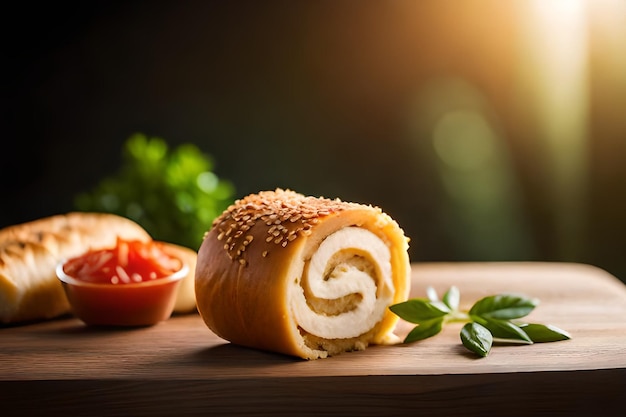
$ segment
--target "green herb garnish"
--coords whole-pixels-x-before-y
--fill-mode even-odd
[[[501,294],[482,298],[475,303],[468,312],[459,310],[460,294],[458,288],[453,286],[439,299],[435,290],[431,287],[426,288],[427,298],[415,298],[390,306],[390,310],[402,319],[416,325],[404,339],[405,343],[426,339],[440,333],[444,325],[451,322],[466,322],[460,333],[461,342],[466,348],[482,357],[488,356],[494,342],[502,342],[528,344],[566,340],[571,338],[568,332],[551,325],[521,322],[518,320],[530,314],[538,304],[540,300],[517,294]]]
[[[230,182],[219,178],[213,171],[214,165],[210,155],[201,152],[199,148],[192,144],[183,144],[171,150],[163,139],[155,137],[149,138],[142,134],[135,134],[126,141],[123,150],[123,162],[118,172],[102,179],[92,191],[77,195],[75,205],[79,210],[108,212],[128,217],[141,225],[156,239],[178,244],[195,249],[199,247],[204,234],[216,217],[233,202],[234,188]]]

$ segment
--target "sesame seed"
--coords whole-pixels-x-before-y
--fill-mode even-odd
[[[344,202],[339,199],[330,199],[322,197],[305,196],[290,190],[278,189],[272,191],[262,191],[237,200],[213,221],[213,226],[216,230],[215,235],[218,240],[227,239],[224,248],[234,260],[241,259],[240,257],[253,240],[252,234],[245,235],[253,228],[261,228],[257,232],[265,228],[265,243],[259,242],[259,246],[273,242],[283,248],[300,236],[311,236],[313,227],[324,217],[357,208],[374,210],[378,213],[382,212],[379,208],[355,203]],[[261,256],[266,257],[269,251],[265,250]],[[202,238],[206,239],[209,231]],[[294,226],[284,227],[290,224]]]

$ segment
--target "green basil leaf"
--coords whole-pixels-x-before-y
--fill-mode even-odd
[[[538,305],[539,301],[536,299],[527,297],[522,295],[510,294],[502,294],[498,295],[485,297],[475,303],[468,313],[472,316],[477,316],[496,319],[507,320],[519,318],[526,316]]]
[[[460,292],[456,286],[452,286],[443,296],[443,302],[452,310],[458,310],[460,299]]]
[[[494,319],[483,319],[479,317],[471,317],[489,330],[494,338],[520,341],[529,344],[533,344],[533,341],[525,331],[515,324],[509,321]]]
[[[493,338],[489,330],[478,323],[474,322],[470,322],[465,324],[461,331],[460,336],[463,345],[471,351],[485,358],[489,353],[493,342]]]
[[[389,307],[392,312],[404,320],[409,322],[418,324],[435,318],[443,317],[450,312],[449,308],[441,302],[437,301],[433,302],[420,298],[414,298],[404,302],[393,305]]]
[[[549,342],[553,342],[571,339],[571,335],[566,331],[552,325],[547,325],[532,323],[522,324],[519,326],[530,338],[534,342],[538,343]]]
[[[406,343],[414,342],[417,341],[432,337],[441,332],[443,325],[443,317],[434,319],[422,322],[411,331],[406,337],[404,341]]]

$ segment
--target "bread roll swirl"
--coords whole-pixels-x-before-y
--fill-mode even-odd
[[[408,240],[396,222],[376,207],[322,198],[309,197],[287,190],[278,189],[248,196],[232,205],[214,223],[200,247],[195,277],[198,310],[209,328],[225,339],[237,344],[274,351],[309,359],[317,359],[347,351],[365,349],[370,343],[385,343],[392,340],[397,317],[387,310],[389,305],[407,299],[409,290],[410,265],[407,251]]]

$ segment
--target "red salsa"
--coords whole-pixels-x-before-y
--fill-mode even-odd
[[[147,242],[132,240],[125,240],[118,238],[115,248],[91,250],[83,255],[70,259],[64,265],[63,269],[66,274],[84,282],[119,284],[125,284],[145,282],[169,276],[182,268],[180,260],[170,256],[162,250],[159,244],[153,241]]]

